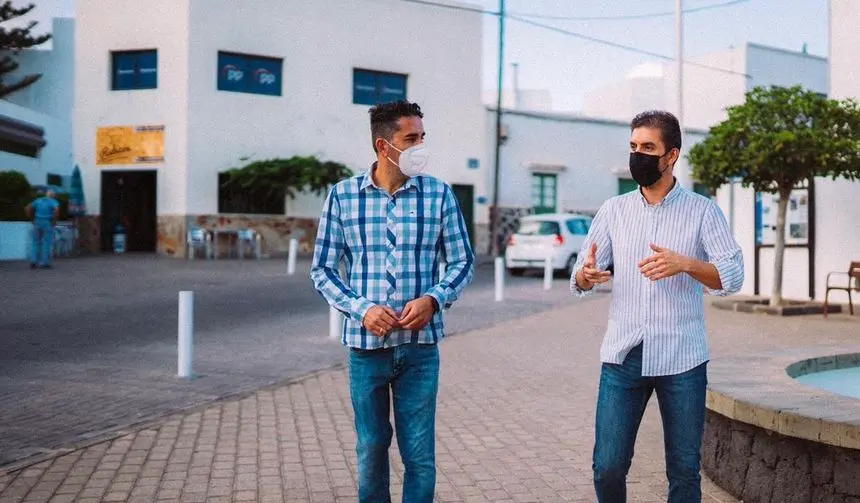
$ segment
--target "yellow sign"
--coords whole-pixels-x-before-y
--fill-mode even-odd
[[[96,143],[96,165],[102,165],[164,163],[164,126],[118,126],[98,128]]]

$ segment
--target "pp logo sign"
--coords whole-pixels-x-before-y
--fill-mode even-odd
[[[244,72],[235,66],[233,65],[226,65],[223,70],[225,76],[227,81],[237,82],[242,80],[244,76]]]
[[[258,82],[263,85],[270,85],[276,83],[276,76],[270,71],[266,69],[258,69],[255,73]]]

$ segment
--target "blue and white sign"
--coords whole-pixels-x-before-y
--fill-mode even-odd
[[[280,59],[223,52],[218,52],[218,90],[277,96],[282,95],[282,67],[283,63]]]

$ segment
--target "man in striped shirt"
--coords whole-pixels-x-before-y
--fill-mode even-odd
[[[329,304],[346,315],[341,343],[350,348],[349,361],[350,390],[357,434],[359,502],[390,502],[388,450],[392,439],[389,406],[392,394],[397,441],[405,468],[403,502],[432,503],[435,489],[435,415],[439,367],[438,341],[444,336],[442,310],[451,306],[474,276],[474,259],[464,218],[450,186],[424,173],[429,159],[424,144],[423,114],[417,104],[400,101],[370,108],[372,140],[377,159],[369,171],[336,184],[328,195],[319,225],[311,274],[315,287]],[[339,272],[342,261],[347,271],[345,280]],[[446,270],[440,271],[441,263],[447,263]]]
[[[677,119],[667,112],[651,111],[637,115],[632,121],[629,165],[632,176],[641,189],[610,199],[598,210],[573,270],[570,289],[577,295],[590,294],[594,285],[614,279],[608,326],[600,353],[602,364],[597,403],[595,446],[593,456],[594,485],[599,503],[624,503],[626,499],[626,476],[631,464],[637,432],[649,398],[656,390],[663,426],[670,503],[691,503],[701,501],[700,450],[705,417],[706,367],[709,358],[704,319],[704,288],[716,295],[735,294],[743,284],[743,256],[719,207],[711,200],[680,187],[672,172],[681,152],[681,132]]]

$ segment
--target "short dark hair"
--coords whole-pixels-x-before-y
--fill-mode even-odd
[[[403,117],[416,117],[423,118],[423,114],[418,104],[409,102],[405,100],[399,100],[392,102],[384,103],[371,107],[369,111],[370,119],[371,133],[374,151],[377,151],[375,140],[381,138],[391,141],[394,135],[399,128],[398,120]]]
[[[631,122],[631,131],[641,127],[646,127],[660,130],[661,134],[661,138],[667,150],[667,152],[674,148],[681,149],[682,141],[682,137],[678,119],[672,114],[666,111],[654,110],[649,110],[636,115]]]

